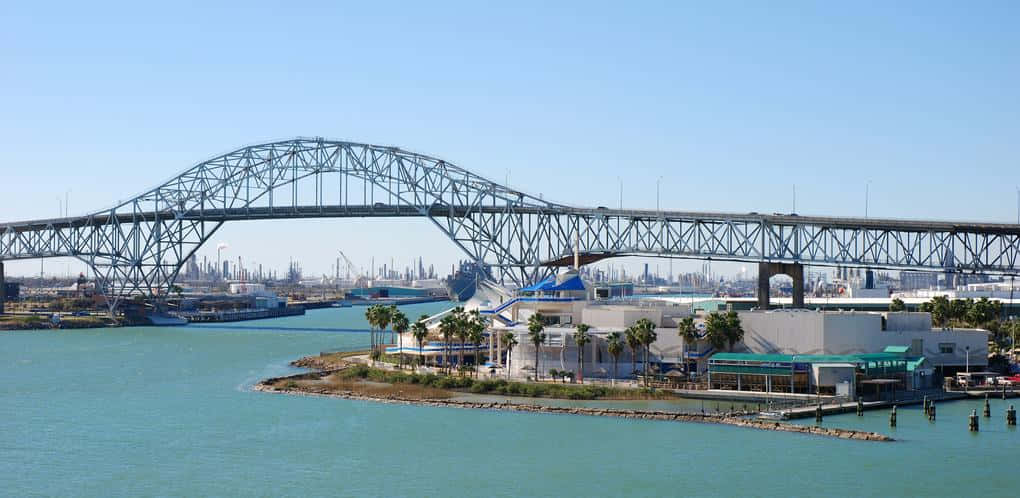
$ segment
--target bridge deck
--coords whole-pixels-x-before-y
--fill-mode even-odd
[[[180,214],[179,219],[217,221],[255,220],[301,218],[425,217],[465,217],[474,213],[495,214],[504,213],[566,215],[592,217],[661,220],[673,222],[696,221],[754,223],[788,226],[816,226],[838,229],[867,229],[888,231],[969,233],[1011,235],[1020,236],[1020,224],[927,220],[810,216],[783,214],[772,214],[653,210],[593,208],[562,206],[543,208],[527,206],[446,206],[442,205],[422,206],[392,205],[370,205],[254,207],[194,210]],[[0,223],[0,230],[28,231],[45,229],[50,226],[68,226],[72,227],[107,224],[112,217],[109,211],[83,216]],[[168,210],[157,212],[117,213],[116,218],[123,222],[167,220],[175,218],[175,212]]]

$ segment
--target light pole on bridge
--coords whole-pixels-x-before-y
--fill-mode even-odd
[[[868,210],[869,206],[870,188],[871,180],[868,180],[866,183],[865,209],[865,218],[868,218],[869,215]]]
[[[660,175],[656,181],[656,211],[661,211],[660,204],[660,188],[661,180],[665,177],[661,176]]]

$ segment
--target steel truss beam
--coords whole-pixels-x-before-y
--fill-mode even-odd
[[[552,266],[569,264],[576,244],[587,262],[610,256],[637,255],[756,262],[760,261],[935,271],[1020,274],[1020,225],[937,222],[720,213],[591,209],[556,204],[500,185],[443,160],[390,147],[302,138],[249,146],[203,162],[163,184],[113,208],[78,217],[0,224],[0,260],[71,256],[91,265],[106,293],[118,300],[133,295],[166,296],[184,262],[226,222],[238,220],[331,217],[426,217],[473,260],[491,265],[500,281],[521,285],[550,273]]]

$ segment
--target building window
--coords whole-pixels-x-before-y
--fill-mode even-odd
[[[942,354],[955,354],[955,343],[939,343],[939,352]]]

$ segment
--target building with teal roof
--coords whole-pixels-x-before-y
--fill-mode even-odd
[[[859,396],[880,396],[894,389],[911,390],[934,387],[935,378],[926,359],[919,356],[909,356],[910,347],[903,345],[887,346],[882,352],[838,355],[810,354],[793,354],[717,353],[709,359],[708,378],[710,389],[728,389],[752,392],[773,393],[815,394],[855,398]]]

